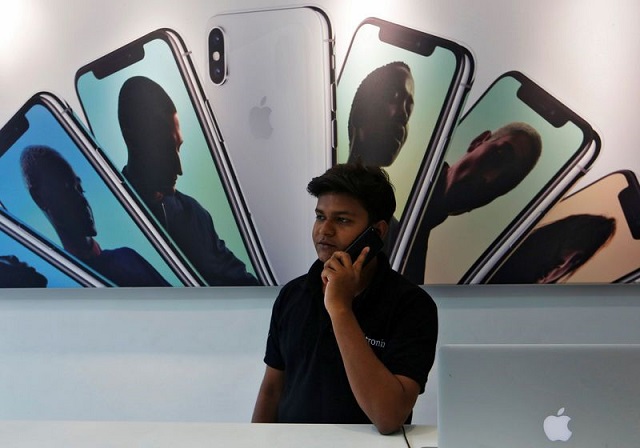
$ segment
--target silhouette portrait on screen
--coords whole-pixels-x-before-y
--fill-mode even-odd
[[[392,164],[397,157],[408,136],[408,122],[414,107],[414,80],[409,67],[404,62],[393,62],[373,70],[361,83],[354,96],[348,121],[348,133],[350,145],[348,163],[359,162],[368,166],[386,167]]]
[[[161,86],[146,77],[136,76],[127,80],[120,90],[118,102],[118,119],[128,152],[128,160],[123,173],[162,226],[210,286],[259,285],[257,279],[246,270],[246,266],[231,251],[217,234],[211,214],[195,199],[175,189],[178,176],[183,175],[179,151],[183,142],[177,110],[172,100]]]
[[[24,262],[14,255],[2,255],[0,258],[0,287],[7,288],[37,288],[46,287],[48,283],[47,278],[31,266]]]
[[[445,221],[448,216],[460,215],[486,205],[515,188],[531,171],[539,159],[542,149],[542,141],[538,132],[530,125],[520,122],[512,122],[492,132],[487,129],[471,141],[465,154],[457,161],[451,165],[445,163],[436,181],[433,193],[427,206],[423,213],[407,259],[404,275],[413,281],[420,284],[424,283],[425,264],[429,237],[431,230]]]
[[[599,215],[585,214],[576,214],[544,225],[534,230],[517,248],[500,267],[488,283],[535,284],[558,283],[566,280],[611,241],[616,229],[616,222],[614,218]]]
[[[80,179],[66,160],[55,150],[46,146],[29,146],[22,152],[20,160],[23,176],[30,194],[36,204],[44,213],[59,237],[64,249],[118,286],[168,286],[166,280],[139,254],[133,249],[126,247],[109,250],[103,250],[95,239],[97,235],[92,209],[84,194]]]
[[[395,161],[408,137],[408,124],[414,105],[415,84],[409,66],[403,62],[396,61],[377,68],[367,75],[357,88],[352,104],[348,120],[349,154],[347,164],[361,163],[366,166],[388,167]],[[391,218],[383,249],[388,255],[396,239],[399,225],[396,217]]]

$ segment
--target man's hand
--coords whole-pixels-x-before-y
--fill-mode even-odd
[[[364,289],[365,283],[365,278],[363,275],[363,265],[370,248],[365,247],[353,263],[348,253],[341,251],[337,251],[325,262],[321,277],[323,282],[325,307],[330,314],[335,311],[344,311],[351,310],[354,298]]]

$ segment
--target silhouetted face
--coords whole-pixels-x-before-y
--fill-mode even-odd
[[[316,219],[313,227],[312,236],[319,260],[326,262],[336,250],[344,251],[369,225],[369,217],[367,211],[359,201],[350,195],[335,193],[327,193],[318,197],[316,209]]]
[[[136,176],[144,176],[144,184],[152,190],[164,193],[173,193],[179,175],[183,175],[179,153],[183,140],[177,113],[174,113],[170,119],[159,122],[156,130],[146,141],[139,157],[141,166],[136,171]]]
[[[20,261],[16,256],[10,255],[0,256],[0,287],[42,287],[46,286],[48,282],[46,278],[26,263]]]
[[[70,236],[83,237],[96,235],[95,225],[92,210],[84,195],[81,180],[68,165],[61,166],[57,163],[51,165],[46,173],[42,173],[34,194],[38,204],[45,213],[58,233],[63,233]]]
[[[446,202],[450,214],[459,214],[487,204],[514,188],[513,173],[522,173],[522,179],[530,169],[523,169],[524,165],[535,163],[535,158],[530,155],[534,150],[529,138],[526,134],[519,132],[493,139],[488,132],[478,137],[470,147],[467,153],[457,162],[451,166],[447,175],[447,185]]]
[[[363,164],[375,166],[389,166],[397,157],[408,136],[408,122],[414,106],[414,81],[410,71],[401,66],[390,66],[383,82],[378,91],[372,92],[368,91],[363,94],[370,95],[358,101],[357,118],[354,122],[353,135],[351,145],[352,157],[359,156]]]

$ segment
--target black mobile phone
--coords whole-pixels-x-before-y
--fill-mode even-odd
[[[475,64],[470,50],[456,42],[435,35],[377,18],[367,18],[358,27],[354,33],[338,79],[337,90],[337,149],[335,161],[339,163],[361,162],[366,165],[382,166],[386,170],[395,188],[397,205],[385,248],[393,261],[393,247],[408,237],[404,229],[431,192],[432,182],[441,165],[447,142],[460,115],[474,76]]]
[[[365,266],[382,250],[384,243],[377,230],[372,226],[370,226],[355,239],[345,250],[350,256],[353,262],[355,261],[365,247],[369,247],[370,249],[363,264],[363,268]]]
[[[628,170],[621,170],[609,174],[564,198],[546,213],[534,228],[513,251],[505,257],[497,268],[487,276],[486,283],[538,283],[629,283],[640,277],[640,186],[635,174]]]
[[[222,139],[193,63],[191,53],[179,35],[171,29],[157,29],[81,67],[76,74],[76,91],[90,128],[109,161],[121,170],[146,205],[147,217],[162,226],[208,284],[212,286],[275,284],[273,274]],[[158,196],[158,187],[163,190]]]
[[[435,284],[457,284],[476,283],[501,255],[515,245],[547,210],[551,208],[592,165],[600,151],[600,139],[589,123],[523,73],[512,71],[499,76],[464,115],[457,127],[446,152],[443,166],[432,195],[413,229],[411,242],[397,258],[398,264],[393,266],[416,283]]]
[[[65,101],[51,93],[41,91],[30,98],[0,131],[0,196],[6,210],[18,220],[71,255],[87,269],[92,269],[118,286],[193,286],[199,284],[192,271],[167,243],[161,229],[155,228],[145,218],[138,203],[117,171],[105,161],[96,157],[98,145]]]

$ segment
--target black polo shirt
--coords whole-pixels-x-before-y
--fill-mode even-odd
[[[358,405],[349,384],[328,314],[324,306],[321,280],[322,262],[316,261],[307,274],[292,281],[283,287],[274,303],[264,362],[271,367],[285,371],[285,385],[278,412],[278,421],[293,423],[371,423]],[[354,300],[354,313],[370,345],[378,357],[391,372],[414,379],[419,384],[422,393],[434,360],[438,326],[436,305],[427,293],[391,269],[386,256],[380,254],[374,279],[367,289]]]

